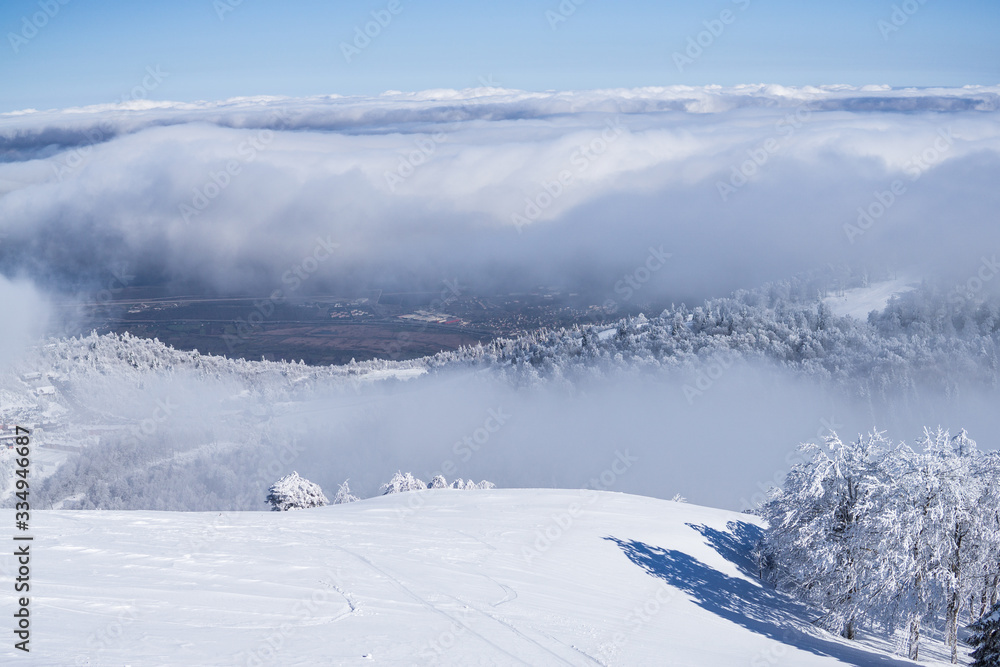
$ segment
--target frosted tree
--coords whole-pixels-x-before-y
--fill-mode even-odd
[[[339,485],[337,493],[333,502],[333,504],[345,504],[359,501],[360,499],[352,494],[348,484],[349,480],[346,480]]]
[[[969,627],[971,634],[967,642],[975,648],[971,655],[974,660],[971,667],[1000,667],[1000,603],[996,603],[990,611]]]
[[[923,624],[942,618],[953,664],[958,660],[958,620],[965,604],[970,614],[985,610],[987,601],[996,602],[1000,538],[998,509],[1000,458],[997,454],[982,455],[964,430],[954,437],[942,429],[925,431],[915,450],[903,444],[893,447],[879,432],[845,446],[833,434],[823,446],[804,445],[807,460],[792,469],[782,490],[775,490],[762,512],[771,525],[764,539],[764,556],[775,582],[825,609],[823,624],[851,638],[858,622],[892,629],[901,626],[909,628],[909,657],[917,661]]]
[[[434,489],[447,488],[448,486],[447,482],[444,476],[439,474],[434,477],[430,483],[429,488]]]
[[[953,438],[940,428],[935,431],[926,430],[919,443],[923,450],[918,454],[910,450],[901,450],[902,465],[897,506],[902,503],[900,510],[892,514],[891,522],[896,528],[887,534],[900,554],[896,559],[900,606],[910,617],[910,659],[918,659],[921,622],[928,617],[944,613],[946,641],[951,650],[952,663],[957,663],[958,621],[962,600],[968,600],[973,590],[974,582],[982,570],[983,543],[990,538],[984,532],[979,503],[983,493],[982,481],[976,474],[979,454],[976,445],[964,431]]]
[[[825,610],[822,624],[850,639],[854,638],[858,617],[869,604],[868,595],[878,574],[878,565],[869,546],[877,537],[880,527],[874,510],[887,482],[883,468],[889,443],[878,431],[847,446],[833,433],[820,446],[808,442],[799,449],[808,460],[795,466],[788,474],[784,489],[774,491],[761,511],[771,526],[763,547],[777,565],[772,575],[779,585],[796,591]]]
[[[983,491],[982,480],[975,475],[979,453],[975,442],[969,438],[963,429],[955,438],[948,438],[948,433],[939,429],[932,439],[929,433],[925,435],[928,456],[936,457],[940,462],[941,493],[939,504],[940,527],[939,531],[941,561],[940,572],[936,573],[941,582],[945,597],[946,640],[951,649],[951,662],[958,663],[958,621],[962,600],[967,600],[972,592],[975,578],[982,565],[983,546],[990,536],[984,535],[979,506]]]
[[[908,658],[918,660],[920,635],[923,622],[935,612],[935,601],[937,593],[930,571],[931,566],[929,545],[933,521],[931,506],[933,501],[934,477],[931,471],[925,468],[919,454],[902,443],[892,459],[892,477],[896,482],[895,492],[884,495],[877,510],[884,532],[870,545],[881,566],[879,585],[873,596],[873,613],[884,621],[888,628],[908,627]]]
[[[982,541],[982,556],[983,562],[979,578],[978,604],[974,610],[977,616],[983,616],[990,607],[1000,602],[1000,452],[995,451],[984,455],[978,461],[978,474],[982,482],[983,489],[982,498],[978,504],[981,524],[980,531],[987,538]]]
[[[385,495],[396,493],[426,489],[427,485],[422,481],[416,478],[410,473],[396,472],[389,481],[380,487],[380,494]]]
[[[265,500],[272,505],[272,511],[285,511],[315,507],[328,505],[328,501],[319,486],[299,476],[296,471],[291,474],[281,478],[269,488],[269,493]]]

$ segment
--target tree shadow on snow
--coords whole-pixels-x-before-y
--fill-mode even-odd
[[[729,576],[680,551],[664,549],[637,541],[606,537],[610,541],[618,545],[629,559],[652,576],[664,580],[667,584],[688,594],[701,607],[727,620],[778,642],[818,655],[831,657],[852,665],[906,666],[913,663],[878,654],[805,632],[801,628],[809,624],[809,608],[768,586]],[[749,554],[763,532],[759,527],[743,522],[730,522],[724,532],[702,525],[686,524],[705,537],[709,545],[746,575],[757,581],[756,572]]]

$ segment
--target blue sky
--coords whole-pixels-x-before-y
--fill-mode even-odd
[[[138,2],[134,0],[5,0],[0,5],[0,111],[102,103],[129,97],[151,66],[169,74],[147,95],[153,99],[190,100],[249,95],[374,94],[390,89],[467,88],[489,80],[501,86],[531,90],[764,82],[791,85],[834,83],[922,86],[1000,83],[1000,4],[994,0],[859,1],[715,0],[708,2],[610,2],[603,0],[560,1],[437,2],[398,0],[269,2],[265,0],[174,0],[170,2]],[[392,18],[365,47],[345,58],[341,47],[371,20],[373,11]],[[675,61],[700,34],[704,47],[688,63]]]

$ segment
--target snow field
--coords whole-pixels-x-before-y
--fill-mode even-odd
[[[869,644],[851,644],[809,626],[806,610],[758,583],[748,572],[744,543],[760,532],[755,517],[679,503],[608,492],[522,489],[463,492],[441,489],[415,492],[425,496],[415,511],[403,493],[342,505],[289,512],[191,513],[132,511],[46,511],[33,514],[31,655],[15,651],[10,641],[0,649],[3,664],[58,665],[501,665],[890,665],[914,664],[878,651]]]

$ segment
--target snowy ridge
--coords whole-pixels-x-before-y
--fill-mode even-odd
[[[441,489],[390,495],[350,504],[283,513],[40,512],[33,519],[37,536],[46,536],[33,561],[37,579],[33,611],[33,664],[284,665],[350,664],[731,666],[741,664],[836,665],[914,665],[888,653],[885,641],[869,638],[852,644],[810,626],[810,611],[758,582],[746,555],[760,532],[759,519],[730,512],[624,494],[585,491],[513,490],[464,493]],[[0,648],[4,660],[14,659],[10,645]],[[940,644],[932,645],[932,660],[940,656]]]
[[[362,415],[373,414],[385,392],[420,391],[434,383],[465,377],[475,382],[513,388],[559,386],[572,390],[596,378],[636,377],[664,379],[693,388],[705,366],[758,365],[781,369],[881,406],[917,397],[927,388],[946,396],[998,386],[1000,373],[1000,302],[952,299],[923,287],[893,299],[867,321],[838,316],[814,296],[814,286],[793,281],[710,301],[692,309],[681,304],[654,317],[640,316],[556,330],[542,330],[412,361],[376,360],[337,366],[231,359],[175,350],[155,340],[113,335],[52,340],[38,347],[0,378],[0,423],[34,426],[40,476],[52,475],[51,483],[39,489],[42,499],[53,506],[87,509],[259,509],[268,485],[290,470],[275,469],[273,475],[259,472],[291,445],[288,434],[311,415],[338,414],[337,428],[349,429]],[[325,488],[352,475],[362,488],[382,482],[400,464],[388,461],[389,469],[364,480],[358,470],[329,478],[312,473]],[[74,468],[52,472],[87,446],[87,456]],[[298,431],[306,437],[328,438],[315,429]],[[195,493],[184,493],[194,479],[199,480]],[[59,505],[67,498],[84,498],[81,502]]]
[[[892,297],[912,290],[919,283],[906,278],[897,279],[880,282],[864,287],[849,289],[840,294],[826,297],[822,300],[836,316],[850,316],[858,319],[865,320],[870,312],[883,310]]]
[[[692,309],[683,305],[663,311],[658,317],[639,316],[620,320],[612,334],[605,325],[586,325],[569,329],[534,331],[514,339],[498,339],[487,345],[440,354],[429,360],[431,368],[452,362],[490,367],[515,382],[575,381],[579,378],[622,371],[689,372],[710,362],[762,361],[829,382],[859,396],[876,396],[889,385],[906,390],[918,382],[944,390],[959,383],[993,387],[1000,379],[1000,302],[951,301],[931,290],[903,291],[894,287],[871,322],[836,314],[827,302],[803,297],[811,288],[795,280],[708,301]],[[863,308],[876,304],[870,298]]]
[[[130,380],[151,371],[173,371],[192,370],[205,377],[231,376],[249,385],[257,378],[272,376],[286,378],[291,382],[333,380],[356,380],[392,377],[397,374],[412,376],[420,373],[423,364],[419,361],[398,361],[376,360],[358,363],[354,362],[340,366],[309,366],[299,363],[265,361],[253,361],[201,354],[197,351],[181,351],[168,346],[155,339],[138,338],[127,333],[102,335],[92,333],[88,336],[62,339],[52,339],[21,360],[16,369],[23,373],[34,371],[56,372],[71,380],[77,377],[114,374]]]

